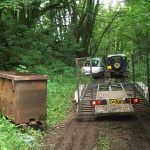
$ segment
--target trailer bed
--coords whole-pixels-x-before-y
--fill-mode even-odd
[[[88,117],[86,116],[93,118],[97,116],[107,115],[116,114],[114,115],[122,114],[120,115],[127,114],[133,114],[139,112],[141,112],[145,110],[147,105],[147,102],[144,96],[139,92],[137,88],[135,89],[139,99],[142,99],[142,101],[137,104],[126,103],[125,100],[127,99],[134,98],[134,88],[132,83],[118,83],[114,84],[106,83],[101,84],[97,83],[91,84],[85,85],[83,89],[82,87],[82,91],[80,91],[81,95],[77,95],[79,96],[78,107],[78,117],[83,118]],[[107,103],[107,105],[95,105],[94,108],[91,104],[91,101],[95,100],[93,101],[105,100]]]
[[[113,99],[111,98],[116,99],[118,99],[127,98],[127,97],[124,91],[122,90],[118,91],[99,91],[97,94],[96,100],[97,99],[105,99],[103,98],[109,99]]]

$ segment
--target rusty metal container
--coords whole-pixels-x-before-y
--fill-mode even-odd
[[[46,119],[47,109],[47,82],[48,76],[46,75],[38,75],[26,73],[8,72],[0,72],[0,113],[12,120],[15,123],[20,124],[29,123],[32,121],[38,121],[40,122],[45,120]]]

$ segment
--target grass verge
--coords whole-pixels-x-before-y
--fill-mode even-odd
[[[48,83],[48,101],[47,118],[47,123],[48,127],[53,127],[59,123],[67,114],[71,109],[73,96],[75,89],[75,78],[71,76],[67,76],[59,75],[53,78],[53,80],[49,80]]]

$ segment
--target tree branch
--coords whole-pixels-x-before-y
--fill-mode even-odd
[[[72,0],[69,2],[67,0],[67,3],[66,1],[64,5],[63,3],[65,2],[62,2],[62,0],[56,3],[52,4],[49,3],[47,4],[46,5],[42,10],[41,8],[39,15],[40,13],[40,16],[44,14],[46,12],[51,9],[61,9],[66,7],[72,3],[74,1]]]
[[[123,34],[123,36],[133,41],[133,42],[137,42],[135,39],[125,34]]]
[[[119,14],[121,12],[117,11],[119,12],[115,12],[117,13],[113,16],[111,20],[103,31],[100,37],[99,38],[94,51],[93,53],[93,57],[95,55],[101,42],[103,37],[104,37],[105,34],[111,26],[113,22]]]

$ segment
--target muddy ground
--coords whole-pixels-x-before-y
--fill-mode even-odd
[[[71,114],[68,120],[61,124],[52,131],[49,131],[45,136],[42,149],[47,150],[54,150],[52,149],[59,150],[108,150],[106,149],[113,150],[150,150],[150,114],[146,114],[138,116],[120,116],[97,118],[98,119],[92,122],[81,122],[76,119],[74,114]]]

